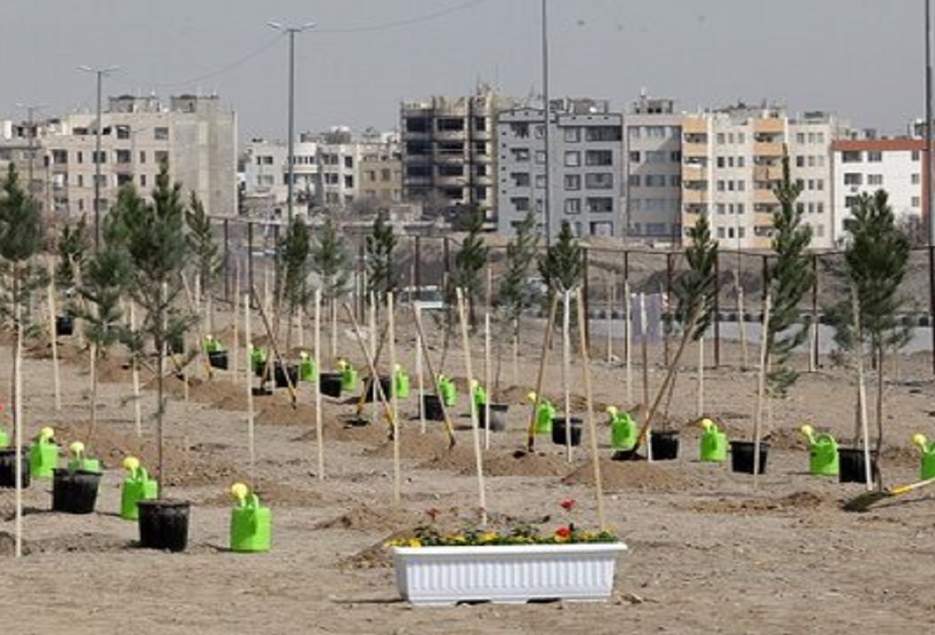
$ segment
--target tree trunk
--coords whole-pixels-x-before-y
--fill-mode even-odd
[[[97,386],[97,370],[96,366],[97,350],[97,344],[92,342],[90,348],[90,416],[88,433],[85,440],[85,445],[89,447],[94,436],[96,425]]]
[[[877,354],[877,389],[876,412],[876,418],[878,438],[876,444],[876,453],[878,465],[878,486],[882,487],[882,473],[879,467],[883,444],[883,420],[884,410],[883,406],[884,390],[884,347],[879,344]]]

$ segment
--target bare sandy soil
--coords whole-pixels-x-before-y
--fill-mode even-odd
[[[257,472],[259,491],[274,510],[274,550],[261,556],[228,553],[229,503],[225,493],[234,480],[248,476],[247,430],[241,379],[221,372],[211,384],[193,387],[187,404],[176,382],[168,411],[170,496],[193,500],[189,550],[179,555],[136,549],[137,527],[117,517],[122,454],[139,452],[152,467],[153,392],[144,392],[144,440],[134,438],[128,375],[117,366],[101,386],[100,429],[90,444],[107,466],[95,515],[77,517],[50,512],[50,483],[36,482],[26,493],[26,558],[14,561],[0,535],[0,607],[5,633],[73,633],[325,633],[799,633],[928,632],[935,623],[935,492],[898,499],[860,515],[841,512],[840,503],[862,489],[807,475],[807,453],[794,429],[806,421],[845,437],[853,430],[853,384],[848,371],[830,368],[802,376],[786,401],[774,403],[768,471],[754,492],[749,475],[732,474],[728,465],[699,464],[694,371],[687,362],[669,409],[672,425],[683,431],[680,459],[651,465],[603,462],[609,522],[631,549],[619,559],[614,599],[600,604],[477,605],[445,609],[414,609],[399,600],[382,541],[426,521],[426,509],[440,509],[439,521],[453,527],[477,520],[477,503],[469,423],[463,396],[458,413],[458,446],[448,454],[439,423],[420,431],[415,397],[404,402],[402,506],[392,506],[392,454],[381,426],[345,427],[356,407],[325,399],[326,479],[318,481],[311,390],[303,386],[298,410],[290,417],[281,393],[258,401]],[[541,438],[535,457],[512,458],[522,445],[528,408],[517,403],[535,380],[538,327],[527,329],[516,381],[508,361],[502,370],[506,395],[514,400],[507,432],[492,435],[486,498],[493,523],[529,522],[548,532],[570,519],[557,504],[566,497],[579,501],[573,520],[588,527],[597,523],[585,444],[567,465],[562,449]],[[908,441],[914,431],[935,436],[935,389],[926,357],[901,358],[898,381],[888,382],[884,474],[888,483],[915,481],[919,462]],[[26,418],[30,437],[43,425],[54,425],[63,444],[85,435],[89,378],[84,360],[63,365],[63,411],[54,411],[48,360],[26,361]],[[733,438],[751,438],[755,373],[737,368],[738,351],[725,346],[722,368],[706,372],[706,413],[724,423]],[[621,365],[594,362],[595,402],[626,406],[624,373]],[[0,532],[13,532],[13,492],[0,489]],[[412,332],[407,328],[401,337],[401,358],[412,369]],[[561,395],[557,362],[547,370],[547,394]],[[573,369],[575,405],[582,410],[583,384],[578,366]],[[340,350],[359,362],[356,343],[342,331]],[[452,353],[446,366],[450,374],[464,377],[462,356]],[[653,349],[652,386],[662,381],[659,347]],[[609,433],[599,413],[601,455],[609,457]],[[0,367],[0,386],[9,386],[8,363]],[[640,396],[639,372],[634,372],[633,393]],[[694,361],[698,354],[689,347],[685,359]]]

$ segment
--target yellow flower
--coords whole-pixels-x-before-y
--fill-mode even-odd
[[[480,537],[480,543],[488,543],[496,541],[498,538],[498,534],[495,532],[484,532]]]
[[[422,546],[421,541],[417,538],[413,538],[408,541],[408,547],[417,548],[418,548]]]

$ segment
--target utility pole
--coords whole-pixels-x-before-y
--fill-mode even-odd
[[[26,110],[27,114],[27,139],[29,156],[28,167],[28,182],[27,191],[32,197],[33,189],[35,154],[36,148],[35,144],[36,138],[36,133],[35,112],[44,107],[44,104],[31,104],[17,103],[16,106]]]
[[[544,133],[545,185],[543,203],[543,207],[546,247],[551,246],[551,235],[550,190],[551,186],[550,169],[550,107],[549,84],[549,61],[547,0],[541,0],[542,71],[543,77],[543,97]],[[535,161],[533,156],[533,166]]]
[[[926,174],[923,188],[927,188],[926,198],[929,246],[935,244],[935,222],[933,222],[933,203],[935,197],[933,197],[932,178],[933,171],[932,166],[932,145],[933,141],[932,128],[932,76],[931,53],[931,13],[930,0],[924,0],[925,18],[925,110],[926,155],[924,163]]]
[[[294,69],[294,46],[295,34],[315,27],[315,22],[309,22],[300,26],[285,26],[280,23],[271,21],[267,23],[270,27],[289,35],[288,92],[288,150],[287,167],[288,171],[287,196],[288,221],[291,225],[293,217],[294,193],[294,83],[295,76]]]
[[[102,155],[101,157],[102,131],[102,79],[117,70],[119,66],[102,67],[94,68],[84,65],[77,68],[82,71],[96,75],[96,139],[95,150],[93,158],[95,166],[94,193],[93,207],[94,217],[94,243],[95,251],[99,250],[100,236],[100,188]]]

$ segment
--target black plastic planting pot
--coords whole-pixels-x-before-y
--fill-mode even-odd
[[[184,354],[185,350],[185,345],[184,338],[180,335],[173,337],[168,337],[166,343],[168,352],[171,354]]]
[[[322,394],[331,397],[340,397],[342,392],[342,375],[339,373],[319,373],[319,387]]]
[[[864,452],[863,448],[838,448],[839,464],[839,482],[844,483],[850,482],[865,483],[866,479],[865,467],[866,467]],[[878,479],[878,474],[877,457],[876,452],[870,451],[871,465],[871,478],[874,483]]]
[[[552,440],[554,444],[565,446],[567,444],[566,437],[566,419],[563,417],[557,417],[552,419]],[[582,432],[582,419],[571,416],[570,421],[571,434],[570,439],[570,446],[576,446],[580,445]]]
[[[650,441],[653,461],[669,460],[673,460],[677,459],[679,450],[679,433],[676,431],[657,431],[653,430],[651,434]]]
[[[209,363],[211,367],[226,370],[228,369],[228,355],[227,351],[213,351],[208,353]]]
[[[384,398],[387,400],[391,399],[392,380],[389,376],[380,376],[379,379]],[[379,396],[374,396],[372,381],[368,379],[365,385],[365,402],[369,403],[375,400],[379,401]]]
[[[0,488],[15,488],[15,476],[16,472],[15,467],[16,454],[14,448],[7,448],[5,449],[0,449]],[[21,452],[21,483],[24,488],[30,486],[30,478],[31,474],[29,466],[29,455],[28,450],[24,448]]]
[[[276,388],[284,388],[288,386],[290,381],[293,387],[298,384],[298,365],[290,364],[284,366],[281,364],[276,364],[274,368],[274,380]],[[287,379],[287,372],[288,374],[288,382]]]
[[[444,412],[442,406],[440,397],[433,394],[423,394],[423,406],[424,416],[426,420],[435,421],[444,421]]]
[[[61,315],[56,317],[56,334],[59,336],[69,336],[73,335],[74,329],[74,318],[69,315]]]
[[[100,473],[81,470],[55,469],[53,473],[52,511],[76,514],[89,514],[93,512],[96,502],[101,475]]]
[[[273,394],[272,389],[264,386],[255,386],[251,388],[252,395],[257,397],[270,396]]]
[[[490,431],[500,432],[506,429],[506,416],[509,408],[509,404],[489,404],[490,416]],[[486,406],[481,406],[478,411],[478,422],[480,427],[486,429],[487,427],[486,410]]]
[[[137,503],[139,514],[140,547],[177,552],[183,551],[187,548],[190,510],[190,503],[186,501],[162,500],[142,500]]]
[[[731,459],[732,471],[736,472],[754,474],[754,450],[755,446],[754,442],[742,441],[730,441],[731,453]],[[759,473],[762,474],[766,472],[769,444],[761,441],[760,446]]]

